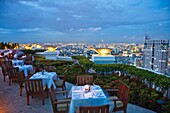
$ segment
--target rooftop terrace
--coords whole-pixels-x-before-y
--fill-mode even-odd
[[[0,101],[1,99],[0,106],[0,113],[52,113],[52,108],[50,98],[45,98],[45,105],[42,105],[41,100],[41,98],[37,98],[37,97],[33,99],[30,99],[30,104],[28,107],[26,104],[26,93],[24,89],[23,94],[22,96],[19,96],[19,85],[16,83],[12,83],[12,85],[10,86],[8,86],[8,80],[5,81],[7,82],[3,82],[1,67],[0,69],[0,87],[1,85],[0,92]],[[152,111],[135,105],[129,104],[128,103],[128,107],[127,112],[130,113],[156,113]],[[67,83],[66,84],[66,89],[69,90],[73,84]],[[121,112],[116,112],[119,113],[123,113],[123,111],[119,111]]]

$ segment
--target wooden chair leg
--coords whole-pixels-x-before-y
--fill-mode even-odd
[[[20,86],[20,96],[22,96],[22,86]]]
[[[27,95],[27,105],[29,105],[29,95]]]
[[[64,87],[62,87],[62,91],[64,91]],[[66,93],[63,93],[63,97],[65,94]]]
[[[47,96],[48,99],[49,95],[48,97],[49,90],[48,87],[46,92]]]
[[[44,95],[42,95],[42,105],[44,105]]]
[[[9,86],[11,86],[11,80],[9,80]]]
[[[124,113],[126,113],[126,109],[124,109]]]
[[[54,91],[54,87],[52,85],[51,90],[52,91]]]

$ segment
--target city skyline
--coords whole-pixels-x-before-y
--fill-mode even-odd
[[[86,0],[57,0],[59,1],[51,0],[15,0],[11,1],[7,0],[0,0],[0,37],[1,41],[9,42],[30,43],[58,42],[88,42],[92,43],[96,42],[100,42],[103,40],[107,43],[143,43],[145,33],[149,35],[152,39],[170,39],[170,1],[166,0],[163,1],[159,0],[155,1],[155,0],[132,0],[107,0],[94,0],[90,1]]]

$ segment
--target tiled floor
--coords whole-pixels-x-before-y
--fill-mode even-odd
[[[8,86],[8,79],[6,79],[6,82],[3,82],[3,79],[1,69],[0,70],[0,113],[51,113],[53,112],[52,109],[50,98],[45,98],[45,105],[42,105],[41,98],[38,98],[36,97],[33,99],[30,98],[30,104],[28,107],[26,104],[26,97],[25,88],[23,91],[23,95],[21,96],[19,96],[19,85],[16,83],[12,83],[12,85],[10,86]],[[154,113],[153,111],[137,106],[130,104],[128,104],[128,108],[127,113]],[[67,89],[68,91],[71,88],[72,84],[66,83]],[[116,112],[119,113],[124,113],[122,112]]]

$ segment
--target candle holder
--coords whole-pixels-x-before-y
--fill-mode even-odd
[[[42,75],[44,75],[45,71],[46,70],[42,70]]]
[[[85,92],[89,92],[90,90],[90,85],[85,85]]]

